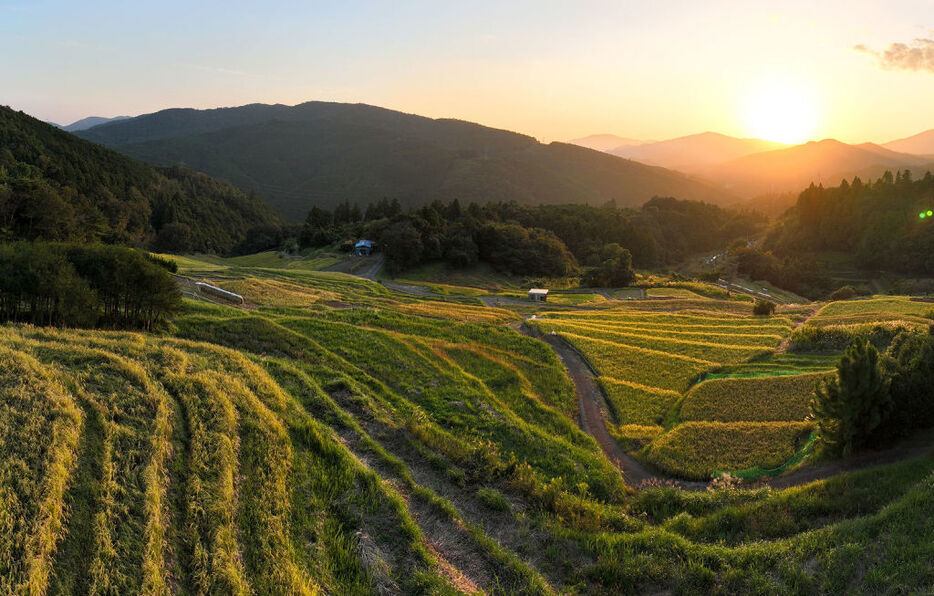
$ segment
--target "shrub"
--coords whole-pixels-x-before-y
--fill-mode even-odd
[[[847,349],[837,367],[837,378],[818,384],[815,395],[811,402],[811,411],[817,422],[820,439],[830,454],[846,456],[869,438],[871,434],[885,419],[893,407],[889,391],[889,380],[884,374],[879,362],[879,353],[869,342],[855,341]]]
[[[501,492],[493,488],[481,488],[477,490],[476,495],[482,504],[488,508],[495,511],[505,511],[509,510],[509,504],[506,498],[503,496]]]
[[[770,316],[775,313],[776,304],[770,300],[757,299],[754,304],[753,309],[753,315],[763,315]]]
[[[856,290],[852,286],[848,285],[844,285],[831,293],[829,296],[829,300],[834,301],[847,300],[856,296],[857,294]]]
[[[868,341],[879,350],[885,350],[899,334],[917,328],[918,324],[910,321],[885,321],[877,323],[864,323],[845,325],[818,325],[806,324],[792,333],[789,349],[792,352],[811,352],[844,350],[846,346],[856,340]]]

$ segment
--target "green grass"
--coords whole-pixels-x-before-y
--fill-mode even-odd
[[[784,490],[721,489],[691,493],[663,487],[633,492],[591,438],[577,428],[577,397],[561,362],[547,344],[510,329],[516,315],[467,303],[471,292],[448,287],[424,297],[396,295],[378,284],[335,273],[270,267],[267,255],[209,274],[220,283],[257,283],[261,291],[252,310],[192,301],[164,335],[46,329],[11,325],[0,331],[0,592],[71,593],[452,593],[477,587],[489,593],[927,593],[932,587],[934,460],[930,456]],[[653,467],[685,478],[706,478],[714,470],[777,466],[791,457],[810,427],[798,418],[807,380],[833,368],[837,353],[769,354],[793,326],[786,316],[758,319],[730,308],[664,312],[639,310],[626,308],[550,313],[540,324],[556,326],[596,366],[614,414],[609,433]],[[737,376],[690,387],[701,373]],[[791,422],[716,422],[729,419],[782,417]]]
[[[650,297],[665,297],[688,298],[696,299],[705,297],[685,288],[675,287],[654,287],[646,289],[646,295]]]

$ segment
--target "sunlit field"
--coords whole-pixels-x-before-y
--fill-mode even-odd
[[[895,568],[906,591],[929,582],[929,567],[904,561],[924,558],[934,504],[930,492],[934,462],[930,456],[778,490],[726,488],[693,492],[662,486],[632,487],[577,423],[578,400],[562,363],[548,345],[515,330],[522,317],[507,309],[460,302],[474,293],[446,286],[452,302],[395,293],[378,283],[336,273],[197,266],[206,278],[243,293],[250,303],[243,309],[200,298],[162,335],[7,326],[0,335],[0,363],[5,371],[3,420],[3,445],[20,445],[2,456],[0,565],[5,590],[38,592],[407,593],[632,593],[655,589],[704,592],[718,586],[744,592],[845,591],[849,585],[887,587]],[[528,326],[562,336],[591,360],[610,402],[609,425],[622,444],[661,474],[707,480],[713,471],[778,466],[793,457],[810,430],[805,404],[811,383],[832,369],[832,359],[818,354],[772,354],[796,324],[787,315],[759,318],[722,308],[699,312],[696,301],[679,312],[640,311],[640,302],[622,301],[591,312],[544,305]],[[853,546],[871,544],[878,554],[867,564]],[[870,566],[859,581],[850,572],[857,560]]]

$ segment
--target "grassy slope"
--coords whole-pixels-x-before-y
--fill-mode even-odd
[[[26,371],[1,377],[0,392],[27,392],[58,408],[64,422],[59,432],[31,432],[32,425],[53,424],[37,402],[2,428],[47,438],[48,446],[14,455],[4,450],[0,470],[29,470],[29,476],[0,474],[0,518],[29,520],[29,525],[0,524],[0,563],[17,569],[0,576],[83,592],[90,586],[140,592],[324,591],[331,593],[471,591],[604,593],[740,591],[742,593],[929,591],[934,498],[931,458],[843,476],[786,491],[724,491],[690,494],[663,487],[632,494],[589,437],[573,423],[576,415],[575,394],[554,352],[499,323],[471,321],[473,309],[391,295],[379,285],[339,275],[257,269],[215,270],[215,276],[267,279],[290,287],[278,300],[271,291],[264,306],[250,311],[192,302],[170,337],[9,327],[0,331],[0,365]],[[12,504],[30,486],[48,485],[47,463],[69,481],[49,494],[51,519]],[[710,316],[630,315],[645,329],[711,324]],[[332,293],[355,308],[297,307],[295,293]],[[54,511],[66,511],[61,530],[38,542],[8,527],[49,527],[31,523],[48,519],[54,529]],[[746,319],[726,316],[719,328],[757,335]],[[36,545],[29,567],[13,546],[15,540]]]

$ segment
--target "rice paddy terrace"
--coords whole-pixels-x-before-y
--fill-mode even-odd
[[[0,334],[0,593],[288,594],[451,593],[642,593],[646,592],[857,593],[928,591],[934,587],[934,458],[931,453],[782,490],[732,488],[691,492],[665,486],[633,487],[577,423],[578,403],[567,371],[548,344],[517,332],[529,308],[486,308],[479,290],[428,287],[423,295],[393,292],[377,282],[269,262],[210,263],[193,259],[183,263],[183,273],[244,295],[245,309],[192,298],[170,331],[160,335],[5,326]],[[761,319],[748,316],[749,304],[686,294],[669,300],[618,300],[612,295],[596,300],[568,299],[573,308],[543,307],[526,325],[564,337],[592,362],[609,401],[610,429],[624,447],[652,468],[680,478],[708,479],[713,471],[778,466],[790,459],[807,438],[806,402],[813,380],[832,370],[835,354],[774,353],[785,338],[815,341],[811,322],[797,330],[804,308]],[[874,318],[921,325],[921,314],[899,304],[831,303],[811,319],[830,337]]]

